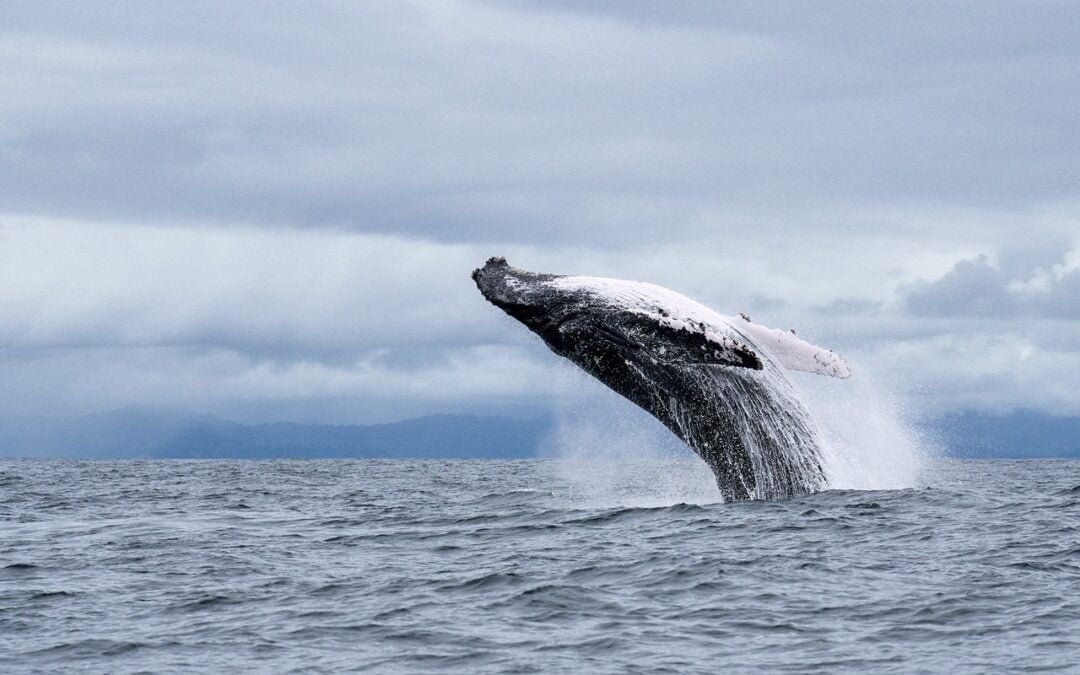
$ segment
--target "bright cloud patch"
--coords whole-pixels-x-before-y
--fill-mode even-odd
[[[906,290],[905,303],[907,310],[921,316],[1039,317],[1075,321],[1080,320],[1080,267],[1077,263],[1078,249],[1056,252],[1057,256],[1025,266],[1001,263],[984,256],[959,261],[948,273],[936,281],[915,283]]]

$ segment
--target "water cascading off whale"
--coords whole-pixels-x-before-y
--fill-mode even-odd
[[[776,499],[815,492],[827,488],[822,462],[822,448],[817,429],[781,370],[786,368],[845,378],[851,374],[842,357],[800,340],[793,333],[766,328],[743,316],[727,317],[673,291],[652,284],[591,277],[531,273],[511,267],[504,258],[491,258],[471,275],[485,298],[538,334],[549,347],[658,419],[697,453],[714,472],[723,500]]]

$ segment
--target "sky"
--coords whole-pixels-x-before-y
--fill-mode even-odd
[[[480,297],[468,274],[493,254],[527,270],[638,279],[673,288],[728,314],[742,313],[845,354],[857,377],[872,378],[921,414],[1029,409],[1080,416],[1080,6],[1070,2],[403,2],[55,3],[37,0],[0,4],[0,410],[7,415],[73,416],[130,406],[175,408],[247,421],[376,422],[441,412],[527,415],[591,395],[584,377]]]

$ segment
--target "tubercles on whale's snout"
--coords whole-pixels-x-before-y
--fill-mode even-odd
[[[483,268],[474,269],[471,274],[473,280],[479,283],[480,279],[484,272],[489,270],[489,268],[509,268],[510,266],[505,257],[499,256],[493,256],[487,260]]]

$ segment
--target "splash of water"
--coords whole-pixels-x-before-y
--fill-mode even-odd
[[[875,376],[870,366],[860,365],[860,376],[844,381],[798,376],[794,380],[801,397],[821,430],[824,450],[823,463],[829,489],[886,490],[911,488],[925,484],[934,461],[941,453],[930,439],[918,431],[912,414],[887,387],[880,384],[886,380]]]
[[[597,393],[586,400],[562,407],[556,411],[556,423],[547,442],[546,454],[555,459],[552,466],[564,497],[578,508],[640,507],[647,508],[669,506],[676,503],[709,504],[722,501],[713,473],[691,450],[650,415],[606,388],[596,387]],[[586,382],[591,389],[596,383]]]
[[[915,431],[904,410],[864,367],[858,377],[843,381],[811,375],[796,375],[793,382],[778,371],[749,371],[742,377],[715,377],[725,413],[736,419],[763,489],[752,496],[767,498],[784,471],[794,471],[803,477],[806,493],[822,489],[878,490],[910,488],[924,483],[928,466],[935,453],[930,443]],[[702,504],[722,501],[712,473],[704,463],[651,416],[609,390],[558,412],[549,450],[573,501],[590,506],[618,505],[658,506],[681,502]],[[778,462],[777,452],[787,453],[785,462]]]
[[[750,487],[749,496],[755,499],[774,499],[819,491],[827,485],[822,463],[822,442],[816,426],[791,385],[776,364],[766,361],[762,370],[736,369],[706,370],[702,373],[703,385],[709,389],[718,416],[731,420],[749,457],[752,476],[745,476],[744,483]],[[698,420],[685,420],[683,431],[686,438],[694,439]]]

